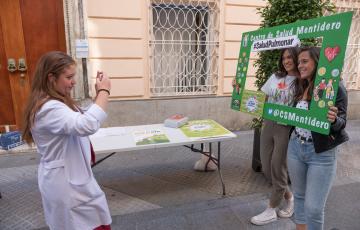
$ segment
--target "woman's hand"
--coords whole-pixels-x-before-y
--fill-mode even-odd
[[[103,72],[99,71],[98,70],[96,78],[96,82],[95,86],[96,92],[95,104],[96,104],[102,108],[104,110],[106,110],[108,103],[108,99],[110,95],[111,86],[111,82],[109,78]]]
[[[236,78],[233,78],[232,83],[232,87],[235,88],[236,86]]]
[[[111,89],[111,82],[109,78],[101,71],[98,71],[97,74],[96,78],[96,82],[95,87],[96,93],[98,93],[98,90],[103,89],[110,91]]]
[[[330,106],[327,114],[327,118],[330,123],[334,123],[336,121],[338,110],[338,108],[334,106]]]

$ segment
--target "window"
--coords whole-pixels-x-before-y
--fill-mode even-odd
[[[219,16],[218,1],[212,0],[200,1],[170,0],[168,1],[152,1],[150,13],[150,39],[149,43],[150,53],[150,91],[152,96],[171,96],[194,95],[207,95],[216,93],[218,76],[218,48],[219,44],[218,39],[218,24]]]

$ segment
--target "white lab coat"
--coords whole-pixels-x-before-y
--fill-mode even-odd
[[[55,100],[50,100],[43,105],[36,115],[34,125],[31,130],[33,137],[35,143],[41,156],[38,172],[38,182],[43,204],[46,222],[49,226],[51,230],[92,230],[96,227],[102,225],[107,225],[111,223],[111,218],[105,195],[97,183],[93,175],[90,163],[91,157],[90,142],[88,136],[94,133],[100,128],[100,124],[106,118],[106,114],[98,105],[94,104],[84,113],[76,112],[72,110],[62,102]]]

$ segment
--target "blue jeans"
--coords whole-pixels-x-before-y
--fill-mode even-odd
[[[312,142],[304,142],[299,139],[293,134],[290,139],[288,147],[288,159],[287,157],[289,175],[292,183],[292,188],[295,200],[295,220],[296,224],[306,224],[308,230],[323,230],[325,204],[334,178],[336,174],[336,157],[337,147],[321,153],[316,153]]]

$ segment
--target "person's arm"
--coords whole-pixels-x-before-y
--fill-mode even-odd
[[[100,128],[101,123],[105,120],[107,116],[103,109],[96,104],[91,105],[88,110],[83,113],[78,112],[73,110],[62,102],[55,100],[50,100],[43,105],[41,109],[36,116],[36,125],[39,130],[43,130],[50,133],[55,134],[61,135],[63,134],[67,135],[86,136],[93,134]]]
[[[97,74],[95,87],[96,93],[97,94],[94,102],[105,111],[107,107],[108,103],[108,99],[110,94],[111,86],[111,82],[109,78],[103,72],[99,72],[98,70]]]
[[[232,87],[235,88],[236,84],[236,77],[234,77],[232,81]]]

